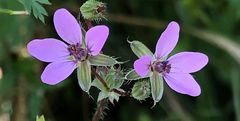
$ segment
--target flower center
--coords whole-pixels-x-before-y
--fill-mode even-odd
[[[75,60],[79,61],[83,61],[87,58],[88,54],[87,50],[81,47],[81,46],[78,42],[77,44],[69,45],[68,47],[68,51],[69,51],[71,56],[73,56]]]
[[[171,68],[171,64],[168,63],[168,61],[158,61],[157,63],[156,61],[154,68],[157,72],[162,73],[169,73]]]

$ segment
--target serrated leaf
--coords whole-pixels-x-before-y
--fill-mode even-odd
[[[38,12],[39,13],[41,13],[38,15],[43,15],[48,16],[47,11],[46,12],[45,8],[41,7],[43,6],[41,5],[37,2],[35,2],[34,1],[33,6],[35,6],[35,7]]]
[[[23,4],[25,9],[31,14],[32,8],[32,0],[19,0],[21,4],[22,3]]]
[[[78,82],[82,90],[86,92],[89,92],[89,90],[91,86],[91,66],[89,62],[87,61],[82,61],[84,62],[79,62],[78,65],[77,72]]]
[[[89,63],[90,61],[91,65],[98,66],[112,66],[119,63],[120,62],[116,61],[117,60],[109,56],[102,54],[100,54],[96,56],[91,56],[89,59]]]
[[[164,88],[162,75],[157,72],[152,72],[151,76],[150,77],[151,89],[152,97],[154,101],[154,105],[153,106],[158,102],[160,101],[163,95],[163,92]]]
[[[47,0],[35,0],[42,4],[51,5],[51,3]]]
[[[137,80],[142,78],[136,73],[137,72],[133,69],[131,70],[125,75],[125,79],[128,80],[132,81],[130,80]]]
[[[44,16],[48,16],[47,12],[43,6],[42,5],[42,4],[51,5],[51,3],[47,0],[19,0],[21,4],[22,3],[23,4],[25,8],[28,12],[29,13],[34,15],[34,17],[40,20],[44,23],[45,23]]]
[[[36,121],[45,121],[45,119],[43,115],[39,116],[41,117],[37,116],[36,119]]]
[[[138,41],[134,41],[130,42],[129,40],[130,46],[135,55],[140,58],[140,57],[144,55],[148,55],[153,56],[153,53],[142,43]]]

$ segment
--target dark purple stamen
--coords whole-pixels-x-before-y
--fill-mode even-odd
[[[82,61],[86,59],[87,55],[87,50],[82,48],[80,44],[78,42],[77,44],[69,45],[68,47],[68,51],[69,51],[71,56],[75,56],[73,57],[78,61]]]
[[[162,73],[169,73],[171,68],[171,64],[168,63],[168,61],[159,61],[158,63],[157,61],[154,68],[157,72]]]

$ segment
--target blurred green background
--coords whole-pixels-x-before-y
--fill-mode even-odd
[[[173,20],[179,22],[181,27],[180,39],[177,46],[172,54],[182,51],[198,51],[207,54],[209,58],[209,64],[201,71],[193,74],[200,85],[202,89],[202,94],[195,98],[179,94],[171,90],[165,85],[164,97],[155,107],[151,109],[153,103],[151,99],[140,102],[131,98],[121,97],[119,102],[114,105],[109,104],[109,110],[106,110],[107,115],[104,117],[104,121],[240,121],[240,34],[240,0],[154,0],[105,0],[108,7],[108,21],[103,21],[97,24],[107,24],[110,28],[110,35],[103,50],[105,54],[117,57],[123,61],[128,60],[130,61],[122,66],[125,68],[132,68],[132,64],[137,57],[131,51],[129,45],[126,40],[138,40],[144,43],[153,51],[155,50],[155,45],[161,33],[168,23]],[[86,1],[82,0],[50,0],[52,6],[44,6],[49,14],[46,18],[46,24],[43,24],[32,16],[0,14],[0,121],[34,121],[37,115],[45,114],[46,121],[90,121],[96,108],[96,98],[92,99],[79,88],[76,76],[76,72],[60,84],[56,86],[49,86],[42,83],[40,79],[40,75],[47,63],[43,63],[29,56],[26,50],[26,44],[34,38],[46,38],[48,37],[60,39],[55,30],[53,25],[52,18],[54,11],[59,8],[67,8],[76,18],[79,12],[79,7]],[[24,6],[16,0],[0,0],[0,7],[15,10],[24,10]],[[97,89],[93,87],[91,90],[92,97],[97,97]],[[129,89],[133,85],[128,85],[124,87]]]

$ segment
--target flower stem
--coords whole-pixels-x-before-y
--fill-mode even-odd
[[[0,8],[0,13],[3,13],[11,15],[29,15],[29,12],[27,11],[12,11],[14,10]]]
[[[102,100],[97,103],[97,107],[96,112],[95,112],[93,117],[92,120],[93,121],[99,121],[100,120],[102,115],[108,104],[108,100],[106,99],[104,99]]]

